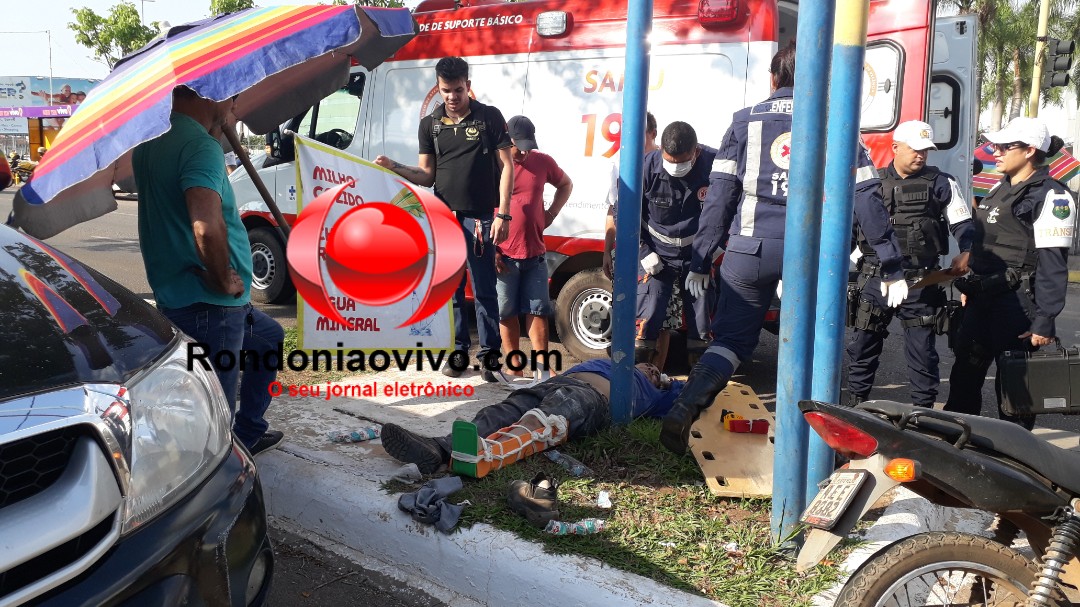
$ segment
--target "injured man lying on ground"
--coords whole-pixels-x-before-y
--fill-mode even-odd
[[[418,435],[392,423],[384,424],[382,431],[382,443],[388,454],[400,461],[416,464],[422,473],[432,473],[453,462],[453,471],[478,478],[527,456],[576,438],[593,434],[608,427],[611,422],[610,397],[612,365],[611,360],[597,359],[579,364],[556,376],[534,385],[516,390],[502,401],[481,409],[471,422],[456,421],[451,435],[432,438]],[[633,394],[629,396],[631,417],[664,417],[685,382],[668,380],[653,364],[641,363],[634,368]]]

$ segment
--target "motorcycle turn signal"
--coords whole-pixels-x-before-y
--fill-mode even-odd
[[[919,465],[916,461],[906,458],[894,458],[887,463],[884,469],[885,474],[894,480],[902,483],[916,480],[919,476]]]

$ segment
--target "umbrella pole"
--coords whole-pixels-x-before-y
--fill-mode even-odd
[[[251,178],[253,183],[257,189],[276,220],[278,230],[282,237],[284,242],[287,242],[291,229],[274,200],[261,179],[256,169],[251,162],[246,150],[241,144],[239,137],[233,124],[229,123],[222,126],[222,130],[238,158]]]

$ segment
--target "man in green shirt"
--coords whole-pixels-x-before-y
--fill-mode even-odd
[[[174,89],[170,131],[135,148],[132,161],[139,196],[138,219],[140,243],[148,280],[160,310],[208,353],[234,416],[234,432],[253,454],[275,446],[284,437],[280,431],[270,431],[263,416],[270,402],[268,387],[276,378],[276,369],[261,368],[262,352],[275,351],[285,335],[278,323],[250,305],[251,264],[250,245],[236,206],[233,190],[227,179],[223,150],[216,137],[232,113],[233,99],[215,103],[182,86]],[[241,351],[253,353],[258,360],[245,357],[245,371],[240,382]],[[238,382],[240,386],[240,405],[236,405]]]

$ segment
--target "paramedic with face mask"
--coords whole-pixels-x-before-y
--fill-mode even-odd
[[[686,122],[672,122],[662,132],[660,149],[649,153],[644,160],[644,171],[641,229],[639,240],[635,362],[652,362],[656,354],[656,343],[665,320],[673,286],[684,282],[690,269],[692,248],[709,182],[709,176],[717,151],[698,143],[695,130]],[[687,329],[687,350],[692,365],[705,349],[711,306],[711,289],[694,295],[683,289],[682,309]]]
[[[758,342],[760,330],[780,280],[783,260],[789,168],[791,153],[791,129],[795,67],[795,48],[794,43],[776,53],[770,64],[773,93],[767,100],[736,113],[713,163],[699,229],[692,245],[693,253],[686,288],[696,296],[708,287],[713,256],[719,247],[727,249],[720,270],[716,305],[713,311],[712,340],[690,374],[685,388],[664,419],[660,439],[665,447],[678,454],[686,453],[691,424],[722,390],[741,362],[749,360]],[[856,158],[854,217],[882,264],[883,285],[889,305],[898,305],[907,295],[897,240],[881,197],[880,180],[864,146]]]

